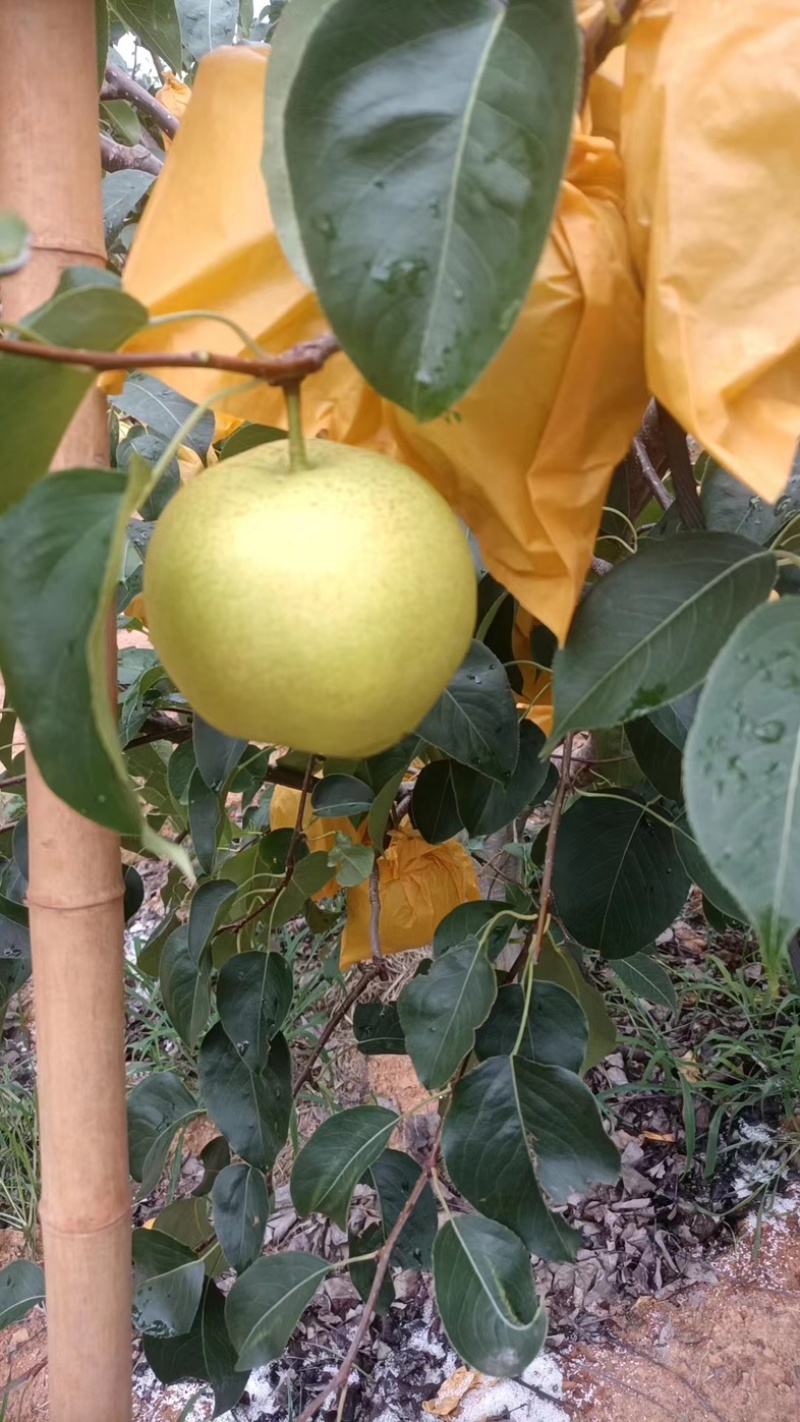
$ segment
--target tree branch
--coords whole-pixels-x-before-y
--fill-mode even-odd
[[[663,436],[671,473],[676,505],[684,528],[691,530],[705,529],[705,517],[690,458],[684,430],[675,418],[661,403],[657,402],[658,419]]]
[[[371,963],[362,969],[360,977],[330,1019],[321,1033],[308,1060],[297,1078],[293,1090],[293,1096],[295,1099],[311,1077],[315,1063],[324,1050],[336,1029],[366,988],[380,973],[380,965]]]
[[[632,448],[641,474],[664,512],[671,507],[672,499],[655,469],[641,436],[635,436]]]
[[[102,132],[99,137],[102,166],[106,173],[127,170],[138,170],[159,175],[164,163],[141,144],[129,146],[118,143]]]
[[[573,741],[573,734],[569,733],[565,738],[562,749],[562,761],[552,815],[548,827],[538,913],[534,930],[527,933],[519,954],[511,970],[511,977],[520,978],[532,951],[534,964],[539,960],[549,915],[557,837],[569,783]]]
[[[327,333],[317,338],[300,344],[278,356],[265,355],[263,359],[228,356],[202,351],[188,353],[138,352],[130,354],[108,353],[54,346],[32,341],[0,338],[0,352],[62,364],[79,366],[89,370],[103,371],[120,370],[124,371],[153,368],[212,368],[241,374],[276,384],[289,380],[297,380],[320,370],[327,360],[340,351],[339,341],[331,334]]]
[[[101,100],[125,99],[142,115],[151,119],[161,131],[171,138],[178,132],[179,123],[173,114],[141,85],[114,64],[108,64],[105,73],[105,83],[101,92]]]
[[[351,1369],[357,1357],[375,1310],[382,1285],[390,1264],[392,1252],[420,1197],[433,1172],[438,1155],[443,1122],[439,1127],[431,1152],[394,1226],[376,1257],[376,1272],[368,1297],[363,1309],[351,1344],[339,1369],[331,1380],[312,1400],[298,1417],[297,1422],[311,1422],[330,1396],[346,1386]]]

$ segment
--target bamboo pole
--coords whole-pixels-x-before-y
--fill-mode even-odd
[[[130,1203],[126,1148],[121,873],[116,837],[75,814],[48,790],[29,756],[28,781],[30,864],[29,902],[34,975],[42,1170],[41,1217],[46,1275],[50,1412],[53,1422],[125,1422],[131,1416]],[[95,0],[0,0],[0,206],[19,212],[33,230],[34,254],[29,265],[3,285],[4,315],[15,321],[49,296],[64,265],[104,263],[98,134]],[[63,441],[53,468],[104,464],[108,456],[104,400],[94,392],[86,401]]]

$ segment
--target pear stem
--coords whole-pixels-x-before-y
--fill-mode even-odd
[[[300,391],[301,386],[299,381],[284,382],[284,393],[287,407],[289,451],[289,468],[292,474],[309,468],[302,426]]]

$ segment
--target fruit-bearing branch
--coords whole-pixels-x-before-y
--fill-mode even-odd
[[[320,370],[328,360],[342,348],[334,335],[326,333],[320,337],[300,344],[277,356],[265,354],[263,358],[229,356],[207,351],[110,353],[50,345],[34,341],[0,338],[0,353],[84,368],[88,371],[108,372],[118,370],[210,368],[237,373],[274,384],[301,379]]]

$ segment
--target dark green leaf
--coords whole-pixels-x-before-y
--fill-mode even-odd
[[[635,995],[654,1005],[664,1007],[673,1012],[677,1011],[678,1004],[674,987],[667,973],[660,963],[642,952],[614,964],[614,975]]]
[[[408,1051],[420,1080],[431,1091],[445,1086],[464,1058],[473,1048],[476,1029],[487,1019],[497,993],[496,975],[483,950],[474,944],[452,949],[434,962],[429,973],[408,983],[397,1003]]]
[[[221,1171],[230,1164],[230,1150],[227,1140],[222,1136],[217,1136],[207,1143],[200,1152],[199,1158],[204,1168],[204,1173],[200,1182],[192,1192],[193,1196],[201,1197],[208,1194]]]
[[[27,909],[0,895],[0,1025],[11,996],[31,977],[31,956]]]
[[[287,827],[270,831],[263,836],[259,842],[258,855],[269,873],[280,878],[285,874],[289,852],[295,838],[293,829]],[[298,840],[295,846],[295,858],[298,859],[306,847],[303,840]]]
[[[166,1234],[182,1243],[197,1256],[202,1255],[206,1275],[211,1277],[224,1272],[227,1266],[220,1249],[215,1243],[214,1229],[211,1223],[208,1200],[203,1197],[193,1196],[186,1199],[174,1200],[155,1217],[153,1228]]]
[[[221,1171],[213,1186],[211,1196],[214,1227],[228,1263],[237,1273],[241,1273],[250,1266],[260,1253],[269,1216],[269,1197],[264,1174],[245,1164],[231,1164]]]
[[[205,1273],[203,1263],[197,1260],[191,1249],[163,1232],[153,1229],[135,1229],[133,1233],[134,1281],[133,1317],[136,1327],[143,1333],[150,1333],[160,1337],[170,1337],[186,1333],[190,1330],[200,1303]]]
[[[327,818],[346,818],[368,812],[374,798],[374,793],[369,786],[355,777],[347,775],[330,775],[316,782],[310,799],[316,816]]]
[[[193,963],[198,964],[205,948],[216,928],[224,908],[238,891],[238,885],[228,878],[203,882],[199,885],[192,896],[188,922],[188,947],[189,955]]]
[[[172,440],[177,435],[188,418],[196,408],[195,404],[163,382],[147,374],[137,372],[126,379],[122,392],[111,397],[113,405],[121,412],[141,422],[145,427],[168,440]],[[203,459],[206,454],[214,434],[215,422],[213,412],[206,411],[193,428],[184,435],[183,442]]]
[[[217,985],[217,1006],[223,1027],[245,1064],[253,1071],[259,1071],[267,1061],[271,1041],[282,1026],[292,1002],[293,990],[292,969],[278,952],[248,952],[234,955],[222,966]]]
[[[0,1270],[0,1331],[20,1320],[36,1305],[43,1302],[45,1294],[44,1273],[40,1266],[30,1261],[17,1260]]]
[[[372,844],[381,847],[384,843],[386,833],[395,799],[405,777],[405,770],[398,770],[394,776],[378,791],[369,812],[368,821],[368,830],[369,838]]]
[[[617,1029],[609,1013],[602,995],[594,985],[585,978],[569,949],[561,950],[545,939],[536,969],[537,980],[555,983],[570,992],[579,1003],[586,1017],[589,1029],[589,1036],[582,1071],[588,1071],[615,1049],[617,1042]]]
[[[201,59],[204,55],[221,45],[230,45],[234,40],[239,14],[239,0],[176,0],[183,44],[195,60]]]
[[[736,631],[711,669],[685,749],[684,784],[690,827],[713,873],[745,911],[758,936],[769,978],[775,982],[789,941],[800,923],[800,874],[796,873],[800,850],[800,603],[793,597],[758,609]]]
[[[453,948],[463,946],[472,940],[482,940],[487,927],[492,921],[497,920],[486,937],[486,949],[490,960],[495,961],[506,945],[515,925],[515,914],[499,900],[476,900],[459,905],[441,920],[434,934],[433,949],[434,957],[438,958]]]
[[[201,954],[199,961],[195,962],[189,951],[187,929],[182,925],[171,936],[161,953],[159,978],[165,1006],[171,1021],[181,1038],[190,1049],[194,1048],[208,1021],[211,1009],[210,979],[212,964],[210,952]]]
[[[237,1367],[263,1366],[280,1358],[305,1309],[330,1269],[327,1262],[309,1253],[287,1252],[257,1260],[235,1283],[227,1299],[225,1317],[230,1335],[238,1350]]]
[[[406,1055],[405,1039],[400,1022],[396,1003],[356,1003],[353,1016],[353,1033],[359,1049],[364,1055],[378,1055],[385,1054]]]
[[[707,528],[738,534],[762,545],[770,543],[787,523],[800,512],[800,468],[796,460],[785,491],[774,505],[752,494],[751,490],[729,474],[709,454],[705,453],[700,456],[695,467],[695,476],[701,483],[701,499]]]
[[[226,784],[233,770],[243,755],[248,742],[229,737],[211,727],[195,711],[192,726],[194,752],[197,766],[207,786],[220,792]]]
[[[443,1148],[448,1171],[455,1186],[478,1209],[514,1229],[533,1252],[547,1258],[574,1257],[575,1232],[553,1217],[544,1204],[542,1188],[558,1203],[564,1203],[570,1194],[584,1190],[590,1181],[613,1182],[619,1174],[619,1154],[604,1130],[594,1097],[577,1075],[560,1067],[507,1056],[490,1058],[460,1080],[455,1088],[443,1135]]]
[[[286,1140],[291,1110],[291,1059],[285,1039],[278,1035],[272,1042],[266,1067],[258,1073],[250,1072],[220,1023],[210,1029],[200,1046],[198,1065],[202,1096],[210,1115],[230,1143],[233,1150],[248,1163],[264,1171],[271,1169]]]
[[[175,928],[176,918],[175,913],[171,912],[167,917],[161,920],[146,941],[138,950],[136,964],[138,969],[151,978],[159,977],[161,956],[167,941]]]
[[[525,1032],[519,1047],[520,1055],[530,1060],[562,1067],[575,1073],[581,1073],[588,1043],[588,1024],[582,1008],[574,996],[566,989],[550,982],[535,980]],[[491,1013],[476,1035],[475,1052],[480,1061],[495,1056],[508,1056],[514,1051],[523,1017],[525,993],[519,984],[510,984],[500,988]]]
[[[0,626],[0,662],[10,698],[23,721],[38,765],[51,789],[80,813],[120,833],[139,836],[142,816],[122,763],[115,724],[105,695],[95,696],[92,665],[98,628],[104,640],[105,616],[101,618],[107,577],[115,557],[115,530],[132,495],[120,473],[96,470],[71,470],[39,484],[0,520],[0,598],[4,611]]]
[[[376,389],[423,420],[441,414],[469,389],[500,347],[523,303],[548,232],[569,147],[579,65],[576,25],[570,7],[557,0],[512,0],[504,7],[487,0],[408,0],[401,6],[364,7],[358,0],[343,0],[320,11],[297,59],[289,53],[290,84],[279,90],[276,125],[268,105],[267,132],[283,134],[268,165],[272,207],[291,254],[305,253],[323,307],[351,357]],[[291,190],[272,178],[285,162]]]
[[[215,1404],[213,1419],[227,1414],[239,1400],[247,1383],[249,1371],[236,1371],[235,1351],[228,1336],[225,1320],[225,1297],[212,1281],[206,1280],[201,1303],[190,1332],[175,1338],[161,1338],[145,1335],[143,1341],[145,1357],[159,1381],[168,1385],[187,1379],[201,1379],[209,1382],[214,1390]]]
[[[107,246],[112,246],[127,219],[136,208],[155,181],[155,175],[136,169],[124,169],[107,174],[102,183],[103,213],[105,236]]]
[[[515,769],[519,752],[519,731],[514,697],[504,668],[482,644],[473,641],[471,650],[440,699],[419,727],[419,735],[458,761],[494,779],[507,781]]]
[[[727,917],[739,922],[745,922],[747,916],[737,901],[720,882],[707,863],[688,827],[685,816],[673,826],[673,834],[677,851],[690,880],[717,909]]]
[[[553,887],[557,912],[567,932],[577,942],[612,959],[627,957],[652,943],[676,919],[689,892],[689,880],[675,848],[671,828],[650,815],[641,801],[586,795],[569,808],[561,823],[556,846]]]
[[[364,1172],[382,1153],[399,1120],[396,1113],[377,1106],[361,1106],[337,1113],[319,1127],[297,1156],[291,1179],[292,1200],[299,1214],[303,1217],[315,1212],[327,1215],[343,1229],[347,1229],[347,1218],[353,1191]]]
[[[220,795],[207,786],[199,769],[195,769],[190,780],[188,794],[189,828],[195,852],[201,868],[204,873],[210,874],[213,869],[217,846],[217,840],[224,818]]]
[[[246,422],[223,442],[220,449],[220,458],[225,459],[272,442],[286,440],[286,431],[275,427]]]
[[[676,700],[652,712],[648,718],[658,731],[664,736],[679,750],[683,751],[690,726],[694,718],[700,694],[699,687]]]
[[[138,913],[144,900],[144,884],[137,870],[131,865],[125,865],[123,872],[124,889],[123,914],[126,925]]]
[[[175,1074],[167,1072],[149,1076],[135,1086],[128,1095],[127,1107],[130,1172],[134,1180],[141,1182],[140,1198],[150,1194],[160,1178],[175,1133],[194,1116],[201,1114],[201,1108]]]
[[[0,427],[4,432],[0,453],[0,513],[15,503],[47,472],[57,448],[77,408],[94,381],[94,372],[62,364],[4,354],[0,356]],[[113,352],[147,323],[147,310],[119,288],[119,281],[109,273],[80,268],[66,272],[53,299],[21,323],[51,344]],[[4,609],[9,601],[3,596]]]
[[[375,1259],[361,1259],[357,1256],[373,1253],[381,1248],[385,1240],[383,1228],[378,1224],[369,1225],[359,1235],[350,1231],[348,1238],[349,1273],[352,1282],[362,1300],[366,1303],[373,1285],[376,1269]],[[395,1300],[395,1292],[390,1271],[386,1271],[374,1307],[377,1314],[387,1314]]]
[[[381,1211],[383,1240],[387,1238],[397,1222],[420,1176],[420,1167],[407,1153],[387,1148],[372,1165],[366,1181],[375,1187]],[[432,1249],[437,1230],[438,1215],[436,1202],[431,1186],[427,1184],[417,1202],[392,1251],[392,1264],[400,1268],[420,1270],[430,1268]]]
[[[521,1375],[543,1348],[547,1331],[547,1315],[536,1295],[528,1253],[518,1236],[500,1224],[477,1215],[455,1215],[448,1220],[438,1234],[433,1251],[434,1283],[438,1310],[448,1338],[459,1356],[471,1367],[494,1377],[511,1377]]]
[[[655,725],[649,716],[643,716],[628,723],[625,729],[628,740],[638,765],[644,776],[657,791],[668,799],[677,802],[682,801],[682,752]]]
[[[111,0],[110,8],[122,23],[142,41],[143,45],[163,58],[175,72],[180,73],[182,66],[181,35],[174,0]]]
[[[659,541],[644,542],[635,556],[618,565],[592,588],[575,613],[566,644],[554,660],[555,727],[548,745],[556,746],[569,730],[614,726],[668,703],[701,683],[711,662],[742,618],[767,597],[776,577],[775,557],[736,535],[694,531]]]
[[[511,778],[505,785],[462,765],[453,765],[453,786],[458,815],[470,836],[490,835],[510,824],[524,811],[541,802],[551,767],[549,761],[540,759],[546,737],[534,723],[524,720],[519,729],[519,757]]]
[[[414,785],[411,806],[411,812],[414,826],[429,844],[439,844],[457,835],[464,827],[456,800],[453,777],[455,763],[446,759],[430,763],[421,770]],[[488,786],[496,783],[481,777]]]

